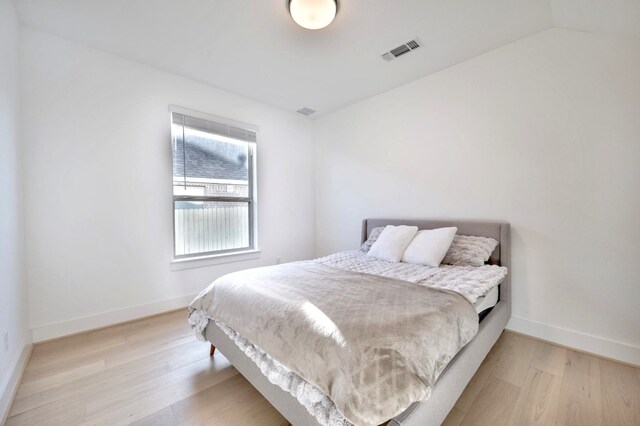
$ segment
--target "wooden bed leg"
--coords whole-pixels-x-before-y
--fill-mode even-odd
[[[213,356],[214,356],[215,348],[216,347],[212,344],[211,343],[210,352],[210,357]]]

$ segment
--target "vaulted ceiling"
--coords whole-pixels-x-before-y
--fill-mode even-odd
[[[105,51],[276,106],[294,111],[305,106],[317,110],[320,115],[393,88],[450,66],[497,47],[551,27],[554,23],[549,0],[340,0],[337,19],[326,29],[314,31],[304,30],[293,22],[287,10],[287,0],[18,0],[19,13],[23,24]],[[422,47],[391,62],[382,61],[381,54],[416,37],[422,41]]]

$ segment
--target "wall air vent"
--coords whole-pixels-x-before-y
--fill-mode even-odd
[[[310,108],[306,107],[305,107],[298,110],[297,111],[297,112],[306,116],[308,116],[316,112],[316,111]]]
[[[420,47],[422,44],[418,38],[414,38],[416,39],[410,41],[395,48],[381,55],[382,59],[386,61],[391,61]]]

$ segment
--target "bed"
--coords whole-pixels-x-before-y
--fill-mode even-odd
[[[496,240],[500,243],[489,258],[488,264],[507,267],[509,271],[497,289],[477,301],[473,306],[481,318],[476,336],[460,350],[448,364],[431,389],[430,398],[412,403],[409,407],[386,423],[390,425],[440,425],[443,421],[482,362],[504,329],[510,316],[510,225],[504,222],[458,220],[365,219],[362,224],[362,242],[366,241],[373,228],[389,225],[404,225],[417,226],[421,229],[430,229],[454,226],[458,227],[458,234],[488,237]],[[247,356],[249,352],[230,337],[229,329],[210,320],[203,332],[204,337],[229,360],[248,381],[293,425],[316,425],[320,424],[295,397],[269,381],[254,359]]]

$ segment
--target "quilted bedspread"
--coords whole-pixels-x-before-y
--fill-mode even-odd
[[[359,425],[377,425],[404,411],[411,403],[427,398],[438,377],[455,354],[474,337],[478,329],[478,318],[472,305],[460,294],[448,290],[418,285],[393,278],[339,269],[316,261],[305,261],[242,271],[221,277],[199,295],[190,306],[190,321],[201,338],[209,319],[222,322],[258,348],[328,396],[342,415],[350,422]]]

